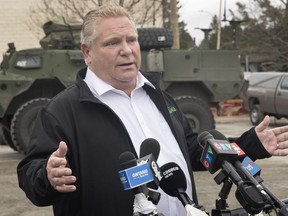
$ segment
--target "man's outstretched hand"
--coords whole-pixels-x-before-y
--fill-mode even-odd
[[[287,156],[288,154],[288,125],[269,129],[268,128],[270,121],[270,120],[269,116],[265,116],[265,117],[261,123],[260,122],[258,126],[256,126],[255,131],[259,139],[265,148],[271,155],[276,156]]]
[[[68,167],[67,166],[66,153],[67,155],[67,146],[65,142],[61,141],[59,144],[59,148],[51,154],[50,158],[48,160],[46,168],[48,179],[50,183],[53,187],[56,190],[60,192],[72,192],[76,190],[76,186],[71,184],[76,183],[76,177],[72,175],[72,170]]]

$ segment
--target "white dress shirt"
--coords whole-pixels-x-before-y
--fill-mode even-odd
[[[187,182],[187,194],[192,195],[191,181],[188,170],[187,165],[179,146],[169,126],[161,113],[142,87],[145,83],[155,88],[140,72],[137,78],[137,83],[135,88],[132,92],[130,98],[127,94],[120,90],[116,89],[96,76],[90,69],[88,69],[84,80],[87,84],[94,96],[107,105],[117,114],[124,124],[130,136],[136,151],[139,154],[141,143],[148,138],[154,138],[160,143],[160,153],[157,162],[160,167],[169,162],[174,162],[179,165],[185,174]],[[158,190],[161,194],[161,198],[157,206],[158,212],[163,214],[166,216],[186,216],[185,208],[177,198],[169,196],[160,189]]]

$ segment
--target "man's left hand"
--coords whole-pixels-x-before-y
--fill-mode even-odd
[[[287,156],[288,154],[288,125],[274,128],[270,129],[268,128],[270,121],[270,120],[269,116],[265,116],[263,120],[255,129],[257,135],[264,147],[271,155],[276,156]]]

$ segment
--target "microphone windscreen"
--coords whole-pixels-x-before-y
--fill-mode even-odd
[[[215,129],[213,129],[209,131],[210,133],[214,138],[214,139],[219,140],[227,140],[227,139],[222,133]]]
[[[157,161],[160,151],[160,146],[159,142],[156,139],[152,138],[146,138],[142,143],[140,147],[140,158],[144,157],[152,153],[156,161]]]
[[[137,166],[137,161],[134,154],[131,152],[123,152],[119,157],[119,162],[122,169],[126,169],[134,166]]]
[[[210,139],[214,139],[212,135],[208,132],[207,131],[203,131],[202,133],[198,135],[197,140],[201,147],[204,148],[207,140]]]
[[[160,182],[160,188],[166,193],[171,196],[176,197],[177,197],[178,193],[178,189],[182,189],[185,191],[187,187],[187,184],[185,175],[183,171],[176,163],[172,162],[171,162],[164,165],[160,168],[163,174],[163,176]]]

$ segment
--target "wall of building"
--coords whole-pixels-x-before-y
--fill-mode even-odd
[[[39,40],[39,35],[37,39],[37,36],[29,28],[28,22],[29,20],[29,7],[38,0],[1,0],[0,3],[0,52],[1,54],[0,59],[2,60],[3,53],[8,49],[7,43],[14,42],[17,50],[28,48],[40,47]]]

